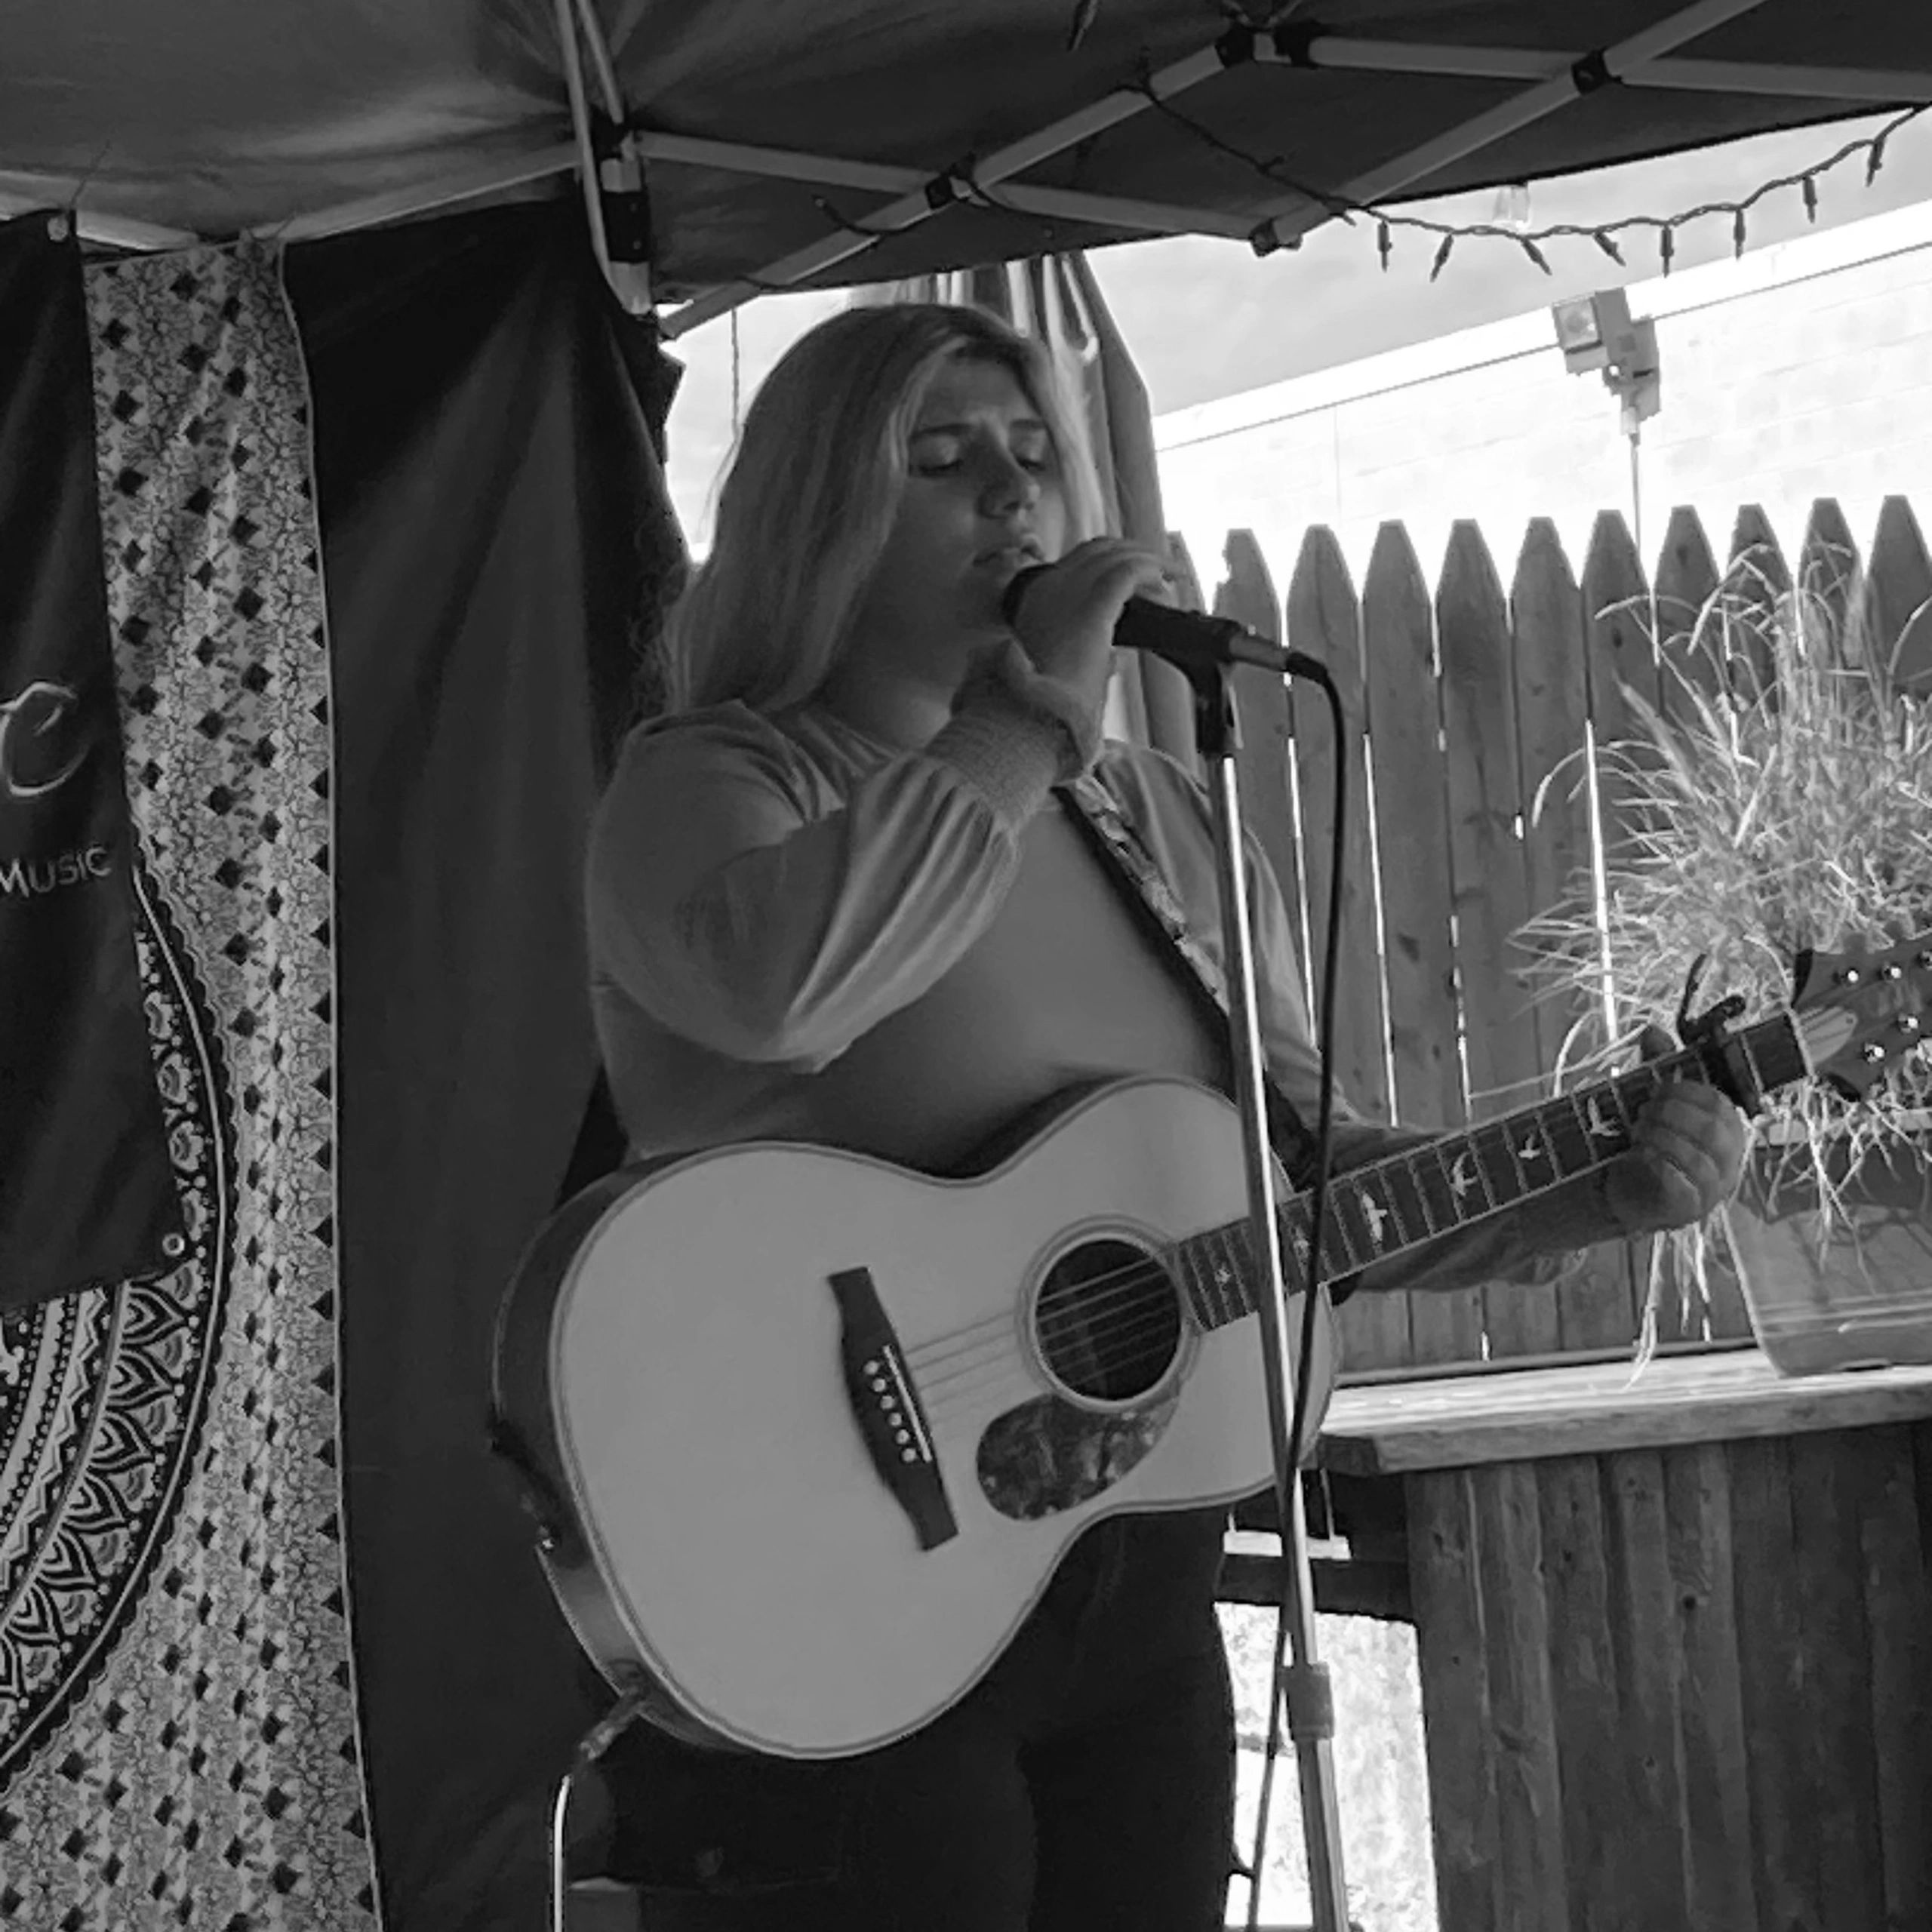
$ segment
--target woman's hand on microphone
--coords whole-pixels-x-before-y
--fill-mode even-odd
[[[1098,715],[1112,666],[1113,632],[1128,598],[1139,594],[1165,598],[1165,573],[1161,561],[1141,546],[1111,537],[1088,540],[1029,578],[1011,626],[1038,673],[1063,687],[1084,715]]]

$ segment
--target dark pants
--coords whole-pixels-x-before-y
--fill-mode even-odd
[[[1110,1521],[1087,1533],[994,1669],[958,1705],[908,1740],[854,1758],[807,1764],[697,1750],[638,1727],[605,1761],[617,1817],[609,1868],[643,1890],[645,1932],[1216,1932],[1222,1924],[1232,1841],[1233,1737],[1227,1666],[1212,1603],[1223,1517],[1217,1512]]]

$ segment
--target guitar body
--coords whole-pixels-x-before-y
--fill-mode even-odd
[[[1273,1473],[1258,1317],[1200,1318],[1201,1281],[1188,1284],[1164,1251],[1204,1229],[1241,1222],[1246,1211],[1239,1115],[1220,1095],[1182,1081],[1136,1079],[1085,1095],[992,1172],[968,1180],[933,1180],[872,1158],[792,1143],[754,1143],[612,1176],[560,1211],[534,1244],[506,1300],[497,1343],[498,1429],[521,1460],[552,1586],[589,1654],[614,1685],[651,1691],[645,1708],[660,1724],[713,1743],[805,1758],[863,1752],[915,1731],[959,1699],[996,1660],[1080,1532],[1103,1515],[1221,1503],[1267,1486]],[[1333,1343],[1324,1306],[1310,1375],[1316,1419],[1333,1385]]]

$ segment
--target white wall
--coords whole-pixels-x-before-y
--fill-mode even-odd
[[[1506,583],[1527,520],[1552,515],[1577,565],[1598,509],[1632,509],[1630,461],[1615,401],[1596,376],[1565,371],[1547,310],[1166,415],[1155,424],[1168,523],[1183,534],[1206,586],[1218,580],[1226,530],[1252,527],[1283,592],[1306,527],[1322,522],[1335,528],[1358,583],[1379,523],[1404,521],[1432,582],[1451,521],[1466,516],[1481,523]],[[1663,412],[1644,426],[1640,460],[1643,547],[1653,557],[1672,506],[1692,503],[1721,551],[1740,503],[1761,503],[1788,556],[1795,553],[1814,497],[1837,497],[1863,549],[1885,494],[1904,494],[1932,518],[1932,208],[1926,204],[1629,288],[1632,314],[1656,317],[1663,374]]]

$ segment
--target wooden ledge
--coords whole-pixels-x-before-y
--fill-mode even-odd
[[[1628,1361],[1523,1371],[1493,1370],[1436,1380],[1342,1388],[1333,1397],[1315,1459],[1318,1466],[1350,1475],[1371,1475],[1915,1421],[1932,1417],[1932,1366],[1870,1370],[1799,1377],[1781,1377],[1758,1350],[1742,1350],[1654,1359],[1635,1379]]]

